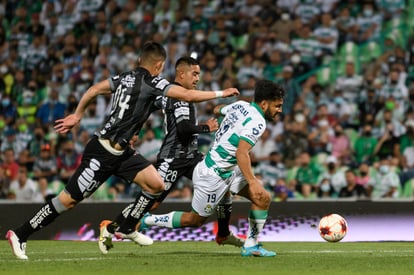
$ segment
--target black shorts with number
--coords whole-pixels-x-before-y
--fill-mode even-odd
[[[165,184],[165,190],[162,194],[156,201],[162,202],[165,198],[170,192],[176,184],[179,179],[183,176],[191,180],[194,169],[197,164],[203,159],[203,155],[201,153],[197,153],[194,158],[166,159],[158,159],[155,165],[159,173],[163,179]]]
[[[137,173],[152,164],[142,156],[129,147],[122,153],[124,154],[118,156],[111,153],[104,148],[98,140],[98,137],[94,136],[86,145],[82,158],[82,162],[73,175],[64,189],[77,201],[80,201],[88,197],[96,191],[100,185],[106,181],[110,176],[114,175],[124,179],[132,183]]]

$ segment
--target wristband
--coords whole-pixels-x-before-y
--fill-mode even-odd
[[[216,91],[215,94],[216,94],[216,98],[220,98],[223,97],[223,91]]]

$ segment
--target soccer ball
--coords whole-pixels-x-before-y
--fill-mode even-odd
[[[337,242],[343,239],[345,236],[348,230],[348,226],[346,220],[341,216],[337,214],[330,214],[321,218],[319,225],[319,233],[321,237],[325,240],[329,242]]]

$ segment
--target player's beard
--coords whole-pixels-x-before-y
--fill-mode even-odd
[[[277,113],[274,115],[271,113],[270,108],[267,108],[264,112],[264,116],[266,120],[270,121],[274,121],[279,113]]]

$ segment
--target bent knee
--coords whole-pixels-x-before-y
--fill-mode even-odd
[[[138,184],[141,186],[142,190],[148,193],[153,194],[160,194],[165,190],[165,186],[164,182],[160,179],[154,178],[153,180],[149,181],[144,184]]]
[[[165,185],[163,181],[161,179],[160,181],[156,181],[156,183],[154,180],[154,185],[153,183],[150,187],[153,193],[163,193],[161,192],[165,191]]]
[[[165,185],[162,178],[161,177],[157,171],[153,166],[149,166],[143,170],[138,173],[134,179],[134,183],[138,184],[142,189],[142,190],[151,194],[159,194],[165,190]]]
[[[265,190],[263,190],[252,195],[252,202],[258,206],[263,209],[268,209],[270,205],[271,201],[271,196],[269,192]]]
[[[58,198],[62,205],[63,206],[68,210],[69,210],[75,207],[78,203],[78,201],[74,200],[71,196],[71,195],[63,191],[61,191],[61,192],[58,197]]]

